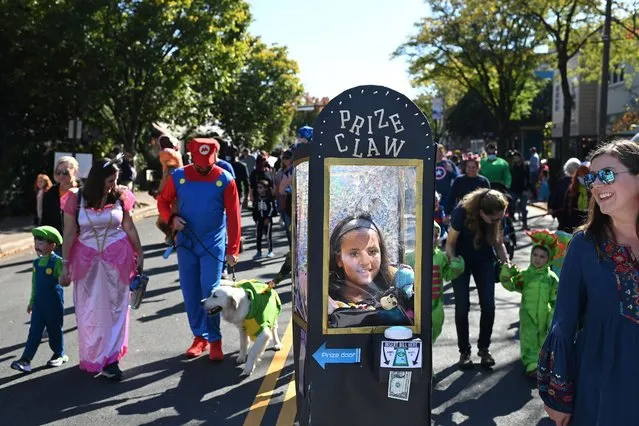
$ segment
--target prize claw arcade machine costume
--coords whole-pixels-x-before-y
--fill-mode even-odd
[[[402,94],[382,86],[360,86],[345,91],[326,105],[315,123],[312,143],[298,145],[294,152],[295,167],[293,206],[293,300],[294,340],[298,417],[301,425],[424,425],[430,423],[431,337],[431,295],[435,146],[428,121],[418,107]]]

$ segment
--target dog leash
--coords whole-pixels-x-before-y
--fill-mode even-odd
[[[186,224],[183,231],[188,231],[188,234],[194,238],[197,242],[205,251],[208,255],[224,264],[226,260],[221,260],[216,256],[211,253],[208,248],[199,238]],[[227,266],[231,269],[232,278],[233,282],[236,282],[235,267],[230,265]]]

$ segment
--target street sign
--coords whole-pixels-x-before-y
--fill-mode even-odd
[[[387,368],[421,368],[422,364],[422,340],[415,340],[413,341],[382,341],[380,361],[380,367]]]
[[[82,121],[77,118],[73,120],[69,120],[68,125],[68,139],[79,140],[82,138],[82,131],[83,125]]]
[[[361,349],[357,348],[346,348],[336,349],[338,348],[330,349],[326,348],[326,344],[324,342],[317,351],[313,355],[313,357],[324,370],[326,364],[353,364],[360,363],[361,353]]]

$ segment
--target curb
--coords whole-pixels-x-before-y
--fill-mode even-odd
[[[33,237],[30,235],[17,240],[4,244],[0,244],[0,258],[21,253],[33,249]],[[134,210],[132,217],[134,221],[135,221],[159,215],[156,206],[150,206],[141,207]]]

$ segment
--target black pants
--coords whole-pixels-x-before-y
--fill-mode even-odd
[[[478,350],[487,350],[490,344],[495,314],[495,272],[493,259],[483,261],[467,261],[465,270],[459,277],[452,281],[455,299],[455,319],[458,341],[458,346],[460,353],[470,353],[471,347],[469,340],[469,322],[470,298],[470,276],[472,272],[478,293],[481,311],[478,344]]]
[[[272,245],[272,219],[270,219],[264,224],[264,219],[260,219],[256,221],[257,231],[256,241],[257,247],[257,251],[260,252],[262,251],[262,238],[265,233],[268,244],[268,248],[269,252],[272,251],[273,246]]]

